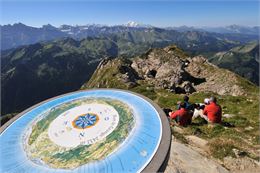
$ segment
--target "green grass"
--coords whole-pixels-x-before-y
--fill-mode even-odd
[[[222,159],[227,156],[235,157],[235,155],[233,151],[231,150],[235,148],[237,149],[237,148],[232,140],[215,139],[212,139],[214,140],[210,141],[209,145],[210,151],[213,157],[217,158]]]
[[[132,89],[130,90],[136,92],[136,93],[140,93],[145,96],[151,99],[151,100],[155,100],[157,97],[157,95],[153,87],[152,87],[148,85],[143,85],[141,86],[142,85],[135,87]]]
[[[167,108],[176,109],[177,101],[182,100],[182,95],[174,95],[168,92],[164,92],[161,94],[160,95],[158,99],[158,102],[159,106],[163,108]]]
[[[194,120],[192,124],[185,128],[183,128],[185,134],[181,134],[173,131],[173,136],[184,143],[188,143],[184,136],[187,135],[195,135],[209,141],[209,147],[211,155],[216,158],[221,159],[227,156],[234,157],[234,152],[231,150],[234,148],[246,152],[248,157],[250,157],[254,159],[258,159],[256,152],[252,150],[255,146],[260,144],[259,141],[258,127],[259,119],[259,107],[258,102],[257,95],[245,96],[221,96],[214,93],[194,93],[189,96],[191,103],[199,103],[203,102],[204,98],[207,98],[213,95],[218,98],[218,103],[222,106],[223,114],[233,114],[234,116],[230,118],[223,118],[224,125],[216,125],[212,127],[207,124],[203,119],[198,118]],[[151,98],[158,103],[160,107],[165,108],[170,108],[176,111],[176,102],[182,100],[184,95],[174,94],[166,90],[149,90],[148,91],[149,87],[139,87],[132,90],[139,93],[140,93]],[[245,130],[245,128],[250,126],[254,130]]]
[[[111,64],[107,65],[98,71],[97,71],[94,73],[89,81],[81,87],[81,89],[94,88],[113,88],[124,89],[128,86],[115,75],[119,73],[119,64],[124,63],[124,60],[122,59],[118,59],[118,60],[113,63],[115,64]],[[112,66],[114,67],[111,67]]]

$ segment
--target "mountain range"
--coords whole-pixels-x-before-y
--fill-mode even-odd
[[[234,33],[241,34],[258,35],[259,35],[260,27],[260,26],[254,26],[250,27],[248,26],[232,25],[228,25],[230,26],[214,27],[190,27],[186,26],[172,27],[168,27],[168,29],[174,29],[181,32],[188,31],[204,31],[218,33],[224,34],[231,33],[236,34]]]
[[[258,40],[259,27],[247,27],[243,26],[233,25],[227,27],[207,28],[208,27],[199,28],[183,26],[179,27],[172,27],[162,28],[154,27],[149,25],[139,24],[135,22],[129,22],[126,24],[120,25],[110,26],[95,24],[84,25],[80,26],[62,25],[59,27],[55,27],[49,24],[43,26],[39,28],[28,26],[22,23],[18,23],[11,25],[0,25],[1,33],[1,50],[4,50],[18,47],[22,45],[26,45],[36,43],[42,41],[48,41],[60,38],[69,37],[80,40],[89,37],[93,37],[108,36],[112,34],[117,35],[117,34],[128,33],[132,34],[136,32],[141,32],[151,36],[155,35],[159,31],[163,35],[167,35],[167,38],[165,41],[177,41],[172,38],[177,34],[179,35],[192,33],[208,35],[217,39],[223,39],[227,41],[231,40],[237,42],[246,42],[250,40]],[[168,37],[169,35],[172,37]]]

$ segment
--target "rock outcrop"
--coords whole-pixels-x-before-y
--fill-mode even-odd
[[[208,62],[205,57],[199,56],[194,57],[189,59],[189,64],[185,69],[193,76],[197,78],[202,78],[206,79],[206,82],[203,82],[195,86],[196,90],[201,91],[215,92],[221,95],[231,95],[233,96],[244,95],[245,93],[244,89],[239,85],[239,80],[241,80],[241,78],[237,75],[230,71],[223,69],[218,68],[218,67]]]
[[[187,63],[185,55],[181,57],[173,50],[179,50],[177,47],[173,46],[171,47],[167,47],[164,49],[153,49],[149,51],[144,55],[133,59],[131,66],[135,71],[150,84],[154,85],[156,89],[157,88],[165,89],[169,89],[174,92],[179,93],[190,93],[195,92],[194,86],[190,83],[189,79],[191,78],[190,74],[185,70],[185,66]]]
[[[166,89],[178,94],[183,93],[187,94],[195,92],[212,92],[221,95],[231,95],[233,96],[246,95],[246,90],[240,83],[247,82],[250,86],[250,82],[227,70],[219,68],[216,66],[208,62],[207,59],[201,56],[191,57],[187,56],[184,52],[175,46],[169,46],[163,49],[158,48],[149,50],[146,53],[131,59],[118,58],[114,59],[106,59],[102,61],[88,83],[83,86],[92,87],[108,87],[131,88],[140,85],[144,85],[151,86],[157,89]]]

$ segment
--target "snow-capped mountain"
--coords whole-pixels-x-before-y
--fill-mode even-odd
[[[130,27],[138,27],[139,25],[139,23],[132,21],[130,21],[126,23],[125,26]]]
[[[3,25],[0,26],[1,34],[1,43],[5,43],[1,47],[2,51],[3,50],[16,47],[23,45],[32,44],[41,41],[45,41],[52,40],[60,38],[69,37],[76,39],[83,39],[89,37],[93,37],[108,36],[112,34],[116,35],[119,34],[125,35],[121,37],[127,37],[127,34],[138,31],[138,32],[142,32],[142,36],[147,40],[151,37],[148,33],[154,33],[159,34],[163,32],[175,32],[177,31],[181,33],[190,32],[194,33],[199,32],[203,33],[208,32],[216,34],[221,34],[216,37],[228,36],[225,34],[235,34],[235,38],[240,37],[237,41],[241,40],[245,41],[252,37],[258,38],[259,32],[259,26],[251,27],[246,26],[232,25],[224,27],[194,27],[184,26],[176,27],[160,28],[131,21],[125,24],[112,26],[96,24],[78,25],[61,25],[60,27],[56,27],[49,24],[45,25],[41,27],[33,27],[22,24],[22,23]],[[165,42],[169,39],[165,38]],[[158,38],[159,40],[162,38]]]
[[[153,28],[155,28],[149,25],[146,25],[131,21],[125,24],[109,26],[107,25],[94,24],[82,25],[70,26],[72,25],[61,25],[59,28],[60,31],[69,35],[73,37],[74,38],[91,37],[99,35],[105,35],[109,34],[126,32],[136,30],[144,30],[144,29],[148,30]]]
[[[128,27],[132,27],[139,28],[137,27],[142,28],[152,28],[153,26],[140,23],[133,21],[129,21],[125,24],[122,25]]]

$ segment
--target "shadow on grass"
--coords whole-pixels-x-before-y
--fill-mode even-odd
[[[199,117],[193,120],[192,121],[191,125],[196,126],[202,126],[208,124],[208,122],[204,119]],[[222,120],[221,124],[217,124],[219,125],[230,128],[234,127],[236,126],[232,123],[228,122],[224,120]]]
[[[224,121],[222,121],[221,125],[225,127],[227,127],[231,128],[235,127],[235,125],[231,123]]]

